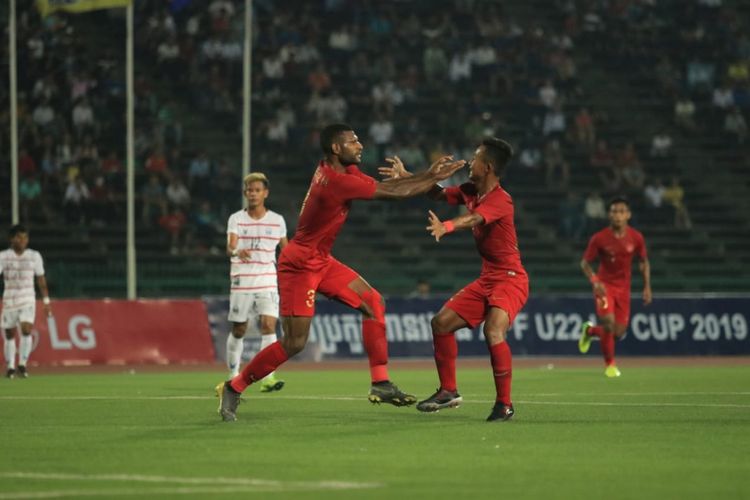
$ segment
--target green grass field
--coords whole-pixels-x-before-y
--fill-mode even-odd
[[[465,402],[461,408],[423,415],[412,408],[377,407],[367,403],[368,371],[286,371],[287,387],[278,394],[263,394],[250,389],[234,423],[222,423],[218,417],[212,388],[221,378],[220,372],[35,375],[26,380],[0,380],[0,419],[3,429],[0,445],[0,499],[45,498],[106,498],[135,495],[145,498],[429,498],[502,499],[603,498],[706,499],[750,498],[750,366],[641,368],[625,366],[621,379],[605,379],[600,368],[519,369],[514,372],[515,419],[506,423],[485,423],[495,393],[488,369],[459,370],[459,382]],[[425,397],[436,385],[434,370],[392,370],[393,379],[402,387]]]

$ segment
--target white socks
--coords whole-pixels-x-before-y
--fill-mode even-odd
[[[21,366],[26,366],[28,360],[32,349],[33,340],[31,335],[21,335],[19,343],[19,359],[18,364]]]
[[[241,363],[241,359],[244,347],[244,342],[243,338],[237,338],[230,333],[227,339],[226,348],[226,362],[232,378],[238,375],[239,373]]]
[[[275,332],[270,334],[261,334],[261,343],[260,350],[264,350],[263,349],[277,341],[277,336]],[[275,372],[271,372],[263,379],[272,378]]]
[[[4,354],[8,369],[15,369],[16,355],[16,345],[15,338],[11,339],[4,338]]]

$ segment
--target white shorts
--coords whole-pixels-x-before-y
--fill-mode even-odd
[[[269,292],[247,293],[230,293],[230,304],[228,320],[235,323],[243,323],[248,321],[251,317],[264,316],[279,317],[279,294],[275,291],[267,291]]]
[[[11,329],[16,327],[21,323],[28,323],[33,324],[35,319],[35,303],[24,307],[7,310],[4,308],[2,312],[1,329]]]

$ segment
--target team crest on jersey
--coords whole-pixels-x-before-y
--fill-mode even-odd
[[[626,249],[627,253],[632,253],[634,249],[634,245],[632,244],[628,244],[627,246],[626,244]]]

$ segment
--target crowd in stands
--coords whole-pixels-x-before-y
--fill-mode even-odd
[[[252,116],[253,161],[270,174],[313,164],[318,155],[317,134],[323,124],[337,120],[352,123],[366,145],[363,162],[370,167],[395,154],[411,168],[421,168],[444,152],[470,160],[477,140],[486,134],[508,137],[517,145],[517,176],[533,180],[561,194],[560,234],[576,241],[606,222],[606,198],[618,192],[641,198],[654,216],[672,219],[677,227],[690,228],[691,222],[680,177],[665,182],[655,165],[675,162],[675,134],[719,133],[734,145],[747,142],[746,112],[750,103],[750,37],[741,21],[719,0],[697,0],[680,3],[651,0],[555,0],[547,22],[517,19],[502,3],[473,0],[408,1],[330,0],[279,2],[256,0],[253,27]],[[243,1],[213,0],[202,2],[136,2],[136,157],[141,225],[161,228],[173,252],[210,251],[228,215],[239,202],[239,159],[223,157],[214,144],[185,140],[187,125],[185,110],[208,129],[222,131],[227,142],[241,143]],[[19,107],[23,216],[51,223],[61,218],[69,224],[100,225],[123,219],[124,66],[115,45],[93,49],[74,28],[69,15],[57,13],[41,20],[31,4],[19,7]],[[673,103],[673,125],[657,131],[648,143],[612,136],[609,110],[593,108],[578,77],[577,59],[582,46],[610,68],[636,68],[652,77],[654,101]],[[578,174],[598,179],[596,192],[578,192],[572,181]]]

